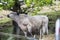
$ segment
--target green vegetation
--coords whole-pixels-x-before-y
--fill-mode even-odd
[[[24,0],[24,2],[25,2],[27,6],[29,6],[33,3],[34,3],[34,7],[37,6],[37,7],[40,6],[45,6],[43,5],[47,6],[45,5],[51,5],[52,4],[52,0],[37,0],[39,1],[35,0]]]
[[[24,0],[24,1],[26,5],[28,7],[23,9],[23,10],[28,13],[36,14],[41,10],[43,6],[49,6],[50,4],[50,7],[53,3],[52,0],[37,0],[39,1],[35,0]]]
[[[13,0],[2,0],[0,3],[1,3],[0,6],[0,10],[3,9],[9,9],[13,6],[15,1]]]
[[[41,6],[52,5],[53,1],[52,3],[52,0],[37,0],[39,1],[35,0],[24,0],[25,4],[29,7],[31,6],[31,4],[35,7],[33,8]],[[9,9],[14,6],[15,0],[2,0],[0,6],[0,10],[3,9]],[[4,5],[4,3],[5,3],[5,4]],[[6,3],[7,3],[7,4],[6,5]]]
[[[4,18],[0,20],[1,25],[3,23],[5,23],[11,20],[8,18]]]

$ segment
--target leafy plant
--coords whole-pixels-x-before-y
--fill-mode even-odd
[[[15,1],[13,0],[8,0],[7,3],[8,1],[7,7],[10,8],[13,6]]]
[[[2,3],[1,5],[0,3],[0,9],[9,9],[13,6],[15,1],[13,0],[2,0],[1,4]]]
[[[0,10],[2,10],[3,9],[3,5],[1,3],[0,5]]]
[[[28,9],[33,8],[30,10],[29,11],[30,12],[26,12],[29,13],[31,12],[32,14],[33,12],[33,16],[35,14],[36,15],[42,8],[42,6],[51,5],[52,5],[53,1],[52,3],[52,0],[24,0],[25,4],[27,5],[27,9],[25,9],[25,11],[28,11],[29,10]],[[32,7],[31,6],[32,4]],[[32,10],[32,12],[31,11]]]

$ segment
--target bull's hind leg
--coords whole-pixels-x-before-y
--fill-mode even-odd
[[[48,35],[48,22],[47,22],[43,24],[43,33]]]
[[[48,21],[45,25],[45,31],[47,32],[45,32],[48,36]]]
[[[40,29],[40,35],[39,40],[43,39],[42,38],[42,29]]]
[[[47,20],[46,24],[45,22],[45,27],[47,35],[48,35],[48,21],[50,20]]]

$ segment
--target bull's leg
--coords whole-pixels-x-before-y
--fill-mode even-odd
[[[15,21],[12,20],[12,23],[14,27],[13,28],[13,34],[18,34],[19,36],[20,32],[20,29],[18,25]],[[16,38],[15,40],[20,40],[20,38]]]
[[[48,25],[47,21],[44,25],[43,23],[43,33],[48,35]]]
[[[46,31],[45,30],[45,26],[44,24],[42,30],[43,28],[43,33],[44,35]]]
[[[39,40],[43,39],[42,38],[42,29],[40,29],[40,35]]]
[[[36,38],[36,35],[34,35],[34,38]]]
[[[42,34],[42,39],[44,35],[43,31],[43,28],[41,29],[42,31],[41,30]]]
[[[47,35],[48,35],[48,21],[49,21],[48,19],[45,25],[45,27]]]
[[[26,38],[27,36],[27,32],[24,32],[25,36]]]
[[[45,29],[47,36],[48,34],[48,23],[46,23],[45,25]]]

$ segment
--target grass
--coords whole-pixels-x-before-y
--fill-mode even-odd
[[[55,35],[53,34],[49,34],[48,36],[44,36],[44,40],[55,40]]]
[[[9,21],[12,21],[8,18],[2,18],[0,21],[0,23],[5,23]]]

